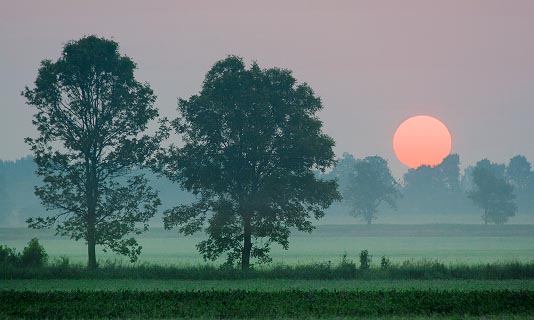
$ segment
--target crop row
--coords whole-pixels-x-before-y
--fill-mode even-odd
[[[414,315],[426,316],[433,315],[471,315],[476,316],[489,315],[532,314],[534,310],[534,291],[439,291],[429,290],[360,292],[320,291],[291,291],[265,292],[237,290],[233,291],[192,291],[188,292],[170,291],[153,292],[139,291],[125,291],[111,292],[107,291],[43,292],[27,291],[23,292],[7,291],[0,291],[0,316],[7,317],[43,319],[74,318],[129,318],[133,317],[152,318],[276,318],[282,317],[289,318],[371,316],[397,315],[401,316]]]

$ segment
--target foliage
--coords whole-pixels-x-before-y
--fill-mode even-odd
[[[153,105],[155,97],[149,85],[138,82],[134,77],[135,64],[129,57],[119,55],[117,42],[89,35],[77,41],[70,41],[64,46],[61,57],[55,62],[43,60],[33,89],[26,88],[23,94],[29,104],[37,110],[33,122],[40,134],[38,138],[26,138],[38,167],[37,174],[43,178],[43,184],[36,187],[35,192],[47,210],[52,210],[52,216],[27,219],[29,226],[35,228],[49,228],[55,226],[57,235],[70,237],[75,240],[84,239],[88,245],[88,267],[96,268],[95,246],[99,245],[135,260],[142,249],[133,237],[125,238],[132,233],[138,234],[148,229],[147,221],[155,214],[160,202],[156,192],[150,188],[142,175],[131,175],[132,170],[140,165],[159,145],[160,136],[151,137],[141,135],[149,122],[159,115]]]
[[[383,269],[385,269],[391,266],[391,262],[389,258],[386,256],[382,256],[381,258],[380,267]]]
[[[506,223],[510,217],[514,216],[517,210],[517,206],[514,201],[515,197],[513,190],[513,186],[503,178],[499,176],[487,164],[487,159],[477,163],[472,172],[473,177],[474,189],[468,193],[468,197],[479,207],[484,210],[483,219],[486,224],[490,223],[501,224]]]
[[[452,154],[443,159],[441,164],[434,167],[423,165],[415,169],[410,169],[403,175],[403,186],[401,191],[403,195],[403,199],[399,203],[399,211],[404,212],[422,213],[425,214],[432,213],[453,214],[461,212],[472,211],[473,207],[466,197],[462,190],[461,179],[464,185],[472,183],[464,176],[460,177],[460,157],[456,154]]]
[[[531,177],[531,165],[529,161],[525,157],[521,155],[517,155],[510,159],[509,163],[506,169],[506,174],[510,182],[514,187],[518,191],[522,191],[528,186],[529,180]]]
[[[346,204],[351,207],[352,212],[356,217],[360,217],[369,224],[376,218],[376,214],[380,204],[384,203],[396,209],[396,201],[400,196],[397,182],[393,177],[389,168],[386,160],[378,156],[372,156],[353,161],[348,173],[347,182],[347,186],[343,191],[343,198]]]
[[[64,260],[56,260],[42,267],[32,268],[16,265],[0,265],[0,279],[165,279],[188,280],[226,280],[249,279],[306,279],[310,280],[345,279],[393,280],[414,279],[424,280],[435,279],[476,279],[493,280],[516,279],[534,279],[534,262],[526,263],[514,262],[471,265],[461,264],[448,264],[435,260],[407,260],[401,263],[392,263],[386,268],[371,266],[369,260],[369,269],[357,269],[354,263],[346,257],[337,263],[323,262],[310,264],[292,265],[277,264],[264,268],[253,268],[246,270],[225,266],[203,265],[180,266],[148,264],[128,265],[113,263],[107,263],[94,270],[88,270],[81,265],[71,264]]]
[[[162,155],[156,169],[198,197],[198,201],[191,205],[181,205],[165,212],[164,225],[168,229],[178,226],[181,233],[189,235],[204,229],[209,238],[200,242],[197,247],[205,259],[214,260],[226,252],[228,265],[240,264],[245,269],[249,267],[251,258],[256,258],[260,263],[270,261],[269,254],[271,243],[277,243],[287,250],[289,243],[288,239],[292,228],[310,233],[314,228],[310,220],[312,216],[319,220],[324,214],[323,210],[339,197],[335,181],[324,181],[316,178],[313,170],[323,171],[334,163],[333,140],[321,131],[322,124],[316,115],[322,108],[321,101],[307,84],[297,84],[290,71],[276,68],[262,69],[255,63],[247,70],[241,58],[231,56],[216,63],[207,74],[200,93],[187,100],[180,100],[178,106],[180,116],[172,122],[172,126],[186,144],[182,148],[172,146]]]
[[[371,254],[370,256],[368,250],[362,250],[359,255],[360,265],[360,270],[368,270],[370,267],[372,259],[372,258]]]
[[[39,242],[37,238],[32,238],[29,243],[27,247],[24,248],[22,254],[20,258],[22,266],[29,267],[41,267],[45,265],[48,259],[48,256],[43,246]]]
[[[0,266],[7,268],[41,268],[45,266],[48,260],[48,256],[43,246],[39,242],[37,238],[34,238],[29,241],[27,246],[23,250],[22,254],[17,253],[15,249],[9,248],[6,246],[0,245]]]
[[[90,292],[85,291],[69,292],[14,292],[4,291],[0,292],[0,313],[10,318],[44,318],[48,319],[67,318],[220,318],[270,318],[296,318],[327,317],[412,316],[416,315],[433,316],[452,315],[462,317],[468,315],[484,316],[491,315],[531,314],[534,310],[534,291],[439,291],[435,290],[383,291],[303,291],[299,290],[267,292],[237,290],[223,291],[155,291],[151,292],[135,291],[126,291],[112,292],[99,290]]]
[[[15,249],[2,245],[0,245],[0,265],[3,266],[14,266],[18,264],[20,260],[20,254],[17,254]]]

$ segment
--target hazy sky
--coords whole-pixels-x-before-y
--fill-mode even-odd
[[[158,97],[157,105],[163,115],[174,117],[177,97],[186,98],[198,91],[205,73],[215,61],[229,54],[241,55],[248,61],[257,60],[262,67],[277,66],[292,69],[298,80],[308,82],[323,99],[325,109],[321,114],[326,130],[336,141],[336,153],[351,152],[357,157],[377,154],[387,158],[395,174],[399,176],[407,169],[395,158],[392,148],[392,137],[397,126],[408,117],[420,114],[432,115],[442,120],[450,129],[453,140],[453,152],[460,153],[463,166],[485,157],[502,163],[520,152],[534,161],[534,0],[376,1],[144,1],[0,0],[0,159],[13,159],[30,154],[23,137],[36,135],[31,123],[33,111],[25,104],[20,92],[25,85],[32,85],[40,61],[46,58],[57,59],[65,41],[93,34],[114,39],[120,43],[122,53],[132,57],[139,65],[138,78],[150,82]]]

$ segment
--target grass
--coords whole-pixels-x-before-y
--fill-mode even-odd
[[[138,239],[144,248],[139,264],[131,264],[113,254],[99,252],[101,267],[95,271],[85,270],[86,250],[83,243],[56,237],[49,231],[21,229],[0,229],[0,243],[21,250],[32,237],[38,237],[50,256],[53,263],[43,268],[0,267],[0,318],[169,318],[195,318],[208,319],[231,318],[254,318],[351,319],[356,318],[387,319],[460,319],[529,319],[534,312],[534,225],[485,226],[470,225],[337,225],[318,227],[312,235],[295,233],[290,239],[290,251],[273,248],[273,263],[255,267],[247,272],[219,267],[220,261],[205,264],[194,247],[203,237],[183,237],[172,231],[154,229]],[[359,270],[358,253],[366,248],[373,257],[370,270]],[[387,255],[393,264],[386,268],[379,268],[380,258]],[[340,261],[343,253],[348,253],[347,260]],[[71,262],[59,260],[62,255]]]
[[[156,318],[295,318],[307,319],[311,317],[330,318],[334,317],[375,316],[446,316],[527,315],[534,313],[534,291],[511,291],[507,290],[491,291],[438,291],[434,290],[388,291],[303,291],[299,290],[268,292],[233,290],[226,291],[70,291],[35,292],[31,291],[0,291],[0,315],[20,318],[129,318],[133,317]]]
[[[218,291],[241,290],[268,292],[295,290],[308,291],[312,290],[343,291],[363,291],[368,292],[392,290],[401,291],[426,290],[469,291],[508,290],[513,291],[534,290],[534,280],[293,280],[277,279],[273,280],[259,279],[233,280],[164,280],[142,279],[89,279],[61,280],[55,279],[43,280],[34,279],[30,280],[5,280],[0,283],[0,291],[12,290],[17,291],[33,291],[38,292],[61,291],[122,291],[126,290],[139,291]]]
[[[349,260],[341,260],[338,264],[326,263],[321,263],[302,265],[280,265],[256,268],[245,271],[236,268],[218,267],[210,265],[182,266],[165,266],[146,264],[133,265],[109,264],[103,265],[95,270],[87,270],[83,265],[59,264],[53,264],[37,268],[28,268],[6,265],[0,266],[0,279],[6,280],[11,279],[164,279],[187,280],[227,280],[250,279],[293,279],[316,280],[351,279],[378,280],[397,280],[408,279],[412,280],[455,279],[499,280],[516,279],[534,279],[534,262],[528,263],[517,262],[474,265],[446,264],[436,261],[406,261],[401,264],[393,264],[385,268],[374,267],[367,270],[359,269],[355,263]]]
[[[446,263],[474,264],[517,261],[526,262],[534,259],[534,225],[507,225],[495,226],[473,225],[433,224],[429,225],[320,225],[312,234],[294,233],[290,238],[290,249],[286,251],[276,246],[272,250],[273,264],[283,263],[292,265],[336,261],[345,253],[354,259],[361,250],[367,249],[374,257],[373,264],[377,265],[381,256],[386,255],[394,262],[398,263],[407,260],[437,259]],[[167,231],[153,227],[149,232],[139,237],[139,242],[144,247],[139,261],[162,265],[196,265],[204,262],[194,246],[204,237],[200,236],[186,237],[179,235],[176,230]],[[37,237],[44,246],[52,259],[65,255],[73,262],[85,263],[87,251],[82,241],[78,242],[64,238],[55,237],[51,230],[32,230],[25,228],[2,228],[0,232],[0,243],[21,250],[31,238]],[[99,251],[98,258],[102,260],[126,260],[112,253]],[[221,264],[222,260],[215,263]]]

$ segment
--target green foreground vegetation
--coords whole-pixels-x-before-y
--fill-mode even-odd
[[[311,291],[309,290],[330,291],[384,291],[389,290],[402,291],[425,290],[470,291],[504,290],[515,291],[534,290],[534,280],[307,280],[273,279],[218,280],[165,280],[143,279],[76,279],[72,280],[58,279],[19,279],[17,280],[5,280],[0,282],[0,291],[12,290],[21,291],[47,292],[52,291],[122,291],[126,290],[135,291],[218,291],[241,290],[267,292],[294,290]]]
[[[331,262],[336,263],[345,252],[351,259],[357,260],[358,253],[362,250],[368,250],[373,257],[370,265],[379,266],[381,256],[387,256],[392,262],[401,263],[406,260],[438,260],[445,263],[460,264],[474,264],[517,261],[528,262],[534,260],[534,225],[500,225],[438,224],[406,225],[379,224],[371,225],[347,224],[343,225],[319,225],[312,234],[294,232],[290,238],[289,250],[274,246],[271,253],[274,265],[281,263],[290,265]],[[146,233],[138,237],[138,241],[143,248],[138,262],[162,265],[178,265],[183,266],[205,264],[195,246],[204,237],[198,236],[185,237],[174,230],[168,231],[161,228],[152,228]],[[73,263],[87,264],[87,249],[83,241],[76,241],[63,237],[56,237],[53,230],[34,230],[26,228],[0,228],[0,244],[22,251],[32,237],[37,237],[48,253],[50,262],[65,256]],[[113,253],[99,250],[96,255],[101,264],[108,260],[118,263],[128,264],[127,260]],[[225,261],[222,259],[208,264],[217,265]]]
[[[97,291],[87,292],[81,291],[25,292],[5,291],[0,292],[0,313],[7,317],[12,316],[30,318],[128,318],[132,317],[157,318],[300,318],[318,317],[322,318],[365,316],[436,316],[441,315],[445,316],[520,315],[528,315],[534,312],[534,291],[438,291],[432,290],[343,292],[339,291],[302,291],[298,290],[269,292],[234,290],[232,291],[151,291]]]
[[[480,319],[531,319],[534,312],[534,225],[483,226],[471,225],[322,225],[312,234],[297,233],[292,236],[290,251],[274,250],[272,264],[256,265],[249,270],[221,267],[219,262],[203,263],[194,247],[200,237],[183,237],[174,232],[155,228],[138,239],[144,247],[140,262],[132,264],[109,253],[99,253],[100,264],[97,270],[87,270],[83,243],[55,237],[51,231],[22,229],[0,229],[0,243],[21,252],[31,238],[37,237],[48,254],[48,262],[42,267],[0,266],[0,318],[102,318],[195,318],[208,319],[231,318],[293,318],[308,319],[321,318],[424,319],[428,318],[451,319],[467,318]],[[358,254],[365,249],[369,250],[371,261],[369,269],[362,269]],[[389,265],[381,266],[382,255],[389,259]]]

